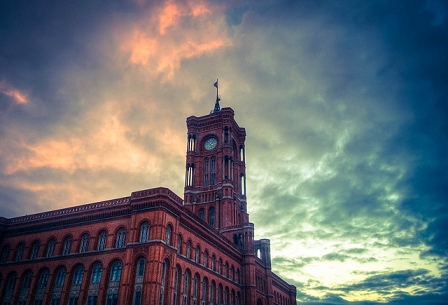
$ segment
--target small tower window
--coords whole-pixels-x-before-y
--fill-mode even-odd
[[[205,220],[205,212],[204,208],[201,208],[199,211],[199,217],[201,220]]]
[[[214,157],[211,158],[210,171],[210,185],[215,185],[216,183],[216,158]]]
[[[246,179],[244,173],[242,173],[240,179],[240,183],[241,195],[245,196],[246,194]]]
[[[193,184],[194,168],[194,164],[187,164],[186,173],[185,185],[188,186],[192,186]]]
[[[210,207],[208,211],[208,217],[209,225],[214,228],[215,226],[215,209],[214,207]]]
[[[209,172],[210,168],[208,167],[210,167],[209,160],[210,159],[206,158],[204,160],[204,186],[208,186],[209,184]]]

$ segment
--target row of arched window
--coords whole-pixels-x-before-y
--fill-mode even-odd
[[[108,234],[106,230],[101,230],[97,236],[95,248],[90,246],[90,237],[89,233],[84,233],[81,235],[78,249],[72,249],[73,239],[72,235],[67,235],[63,240],[62,248],[55,254],[56,239],[54,236],[47,241],[44,253],[41,253],[41,244],[40,240],[34,240],[28,253],[25,253],[26,246],[24,242],[19,242],[16,247],[14,257],[10,257],[10,244],[3,245],[0,258],[0,263],[5,263],[9,261],[14,261],[18,262],[29,258],[30,260],[42,257],[50,258],[56,255],[67,255],[71,253],[83,253],[94,250],[99,251],[106,249]],[[124,248],[126,245],[126,230],[124,227],[120,227],[115,233],[113,246],[116,248]],[[150,225],[149,221],[143,221],[140,226],[139,242],[149,242]],[[167,229],[167,239],[169,244],[172,229],[170,225]]]
[[[182,237],[179,233],[178,237],[177,250],[178,255],[184,255],[188,259],[193,260],[197,263],[205,267],[238,283],[241,283],[241,276],[239,268],[235,268],[232,264],[231,267],[228,262],[223,263],[222,258],[217,259],[214,253],[209,257],[209,253],[206,249],[202,254],[200,245],[197,245],[193,250],[191,240],[187,240],[185,245],[185,249],[182,249],[183,242],[182,241]]]
[[[2,289],[3,305],[9,305],[12,301],[13,295],[18,295],[18,305],[32,304],[35,305],[42,305],[44,296],[47,292],[51,298],[50,305],[58,305],[61,303],[63,287],[66,281],[67,269],[63,266],[59,266],[51,275],[49,268],[42,268],[38,273],[34,285],[34,289],[31,289],[31,284],[34,277],[32,271],[28,270],[23,273],[19,279],[15,271],[8,274]],[[107,285],[107,293],[106,295],[107,305],[116,305],[118,298],[118,283],[120,282],[122,269],[122,262],[118,260],[114,260],[109,268],[109,275]],[[102,279],[103,267],[102,262],[95,262],[92,267],[88,284],[88,288],[87,305],[96,305],[98,296],[98,286]],[[72,270],[72,275],[70,285],[67,289],[69,293],[68,304],[74,305],[78,304],[79,293],[86,271],[82,264],[76,264]],[[19,280],[19,291],[16,291],[16,281]],[[0,288],[2,282],[0,273]],[[27,302],[31,299],[31,303]]]
[[[3,305],[9,305],[13,296],[19,292],[18,305],[25,305],[32,297],[32,305],[42,305],[45,292],[51,297],[50,305],[61,305],[63,287],[66,282],[67,272],[65,266],[60,266],[51,275],[49,268],[42,268],[37,275],[34,289],[30,290],[33,278],[32,270],[25,271],[19,279],[19,291],[15,291],[18,278],[16,272],[11,272],[7,277],[2,291]],[[201,279],[197,272],[193,277],[189,268],[182,273],[181,267],[177,265],[174,276],[174,286],[173,305],[182,305],[195,304],[210,305],[221,304],[240,305],[242,301],[240,292],[220,284],[216,285],[214,279],[210,282],[206,276]],[[89,279],[86,283],[85,276],[87,272],[82,264],[75,265],[71,272],[70,286],[66,286],[64,290],[68,291],[68,305],[74,305],[79,304],[79,293],[82,287],[87,290],[86,305],[97,305],[98,293],[98,287],[103,277],[103,266],[101,262],[97,262],[92,265]],[[118,301],[119,286],[123,266],[121,261],[114,260],[108,270],[108,279],[105,299],[107,305],[116,305]],[[132,305],[141,305],[146,261],[145,258],[139,258],[136,264]],[[159,300],[159,304],[163,304],[168,292],[169,261],[165,260],[162,266],[161,288]],[[0,288],[1,286],[1,273],[0,275]]]
[[[274,304],[279,305],[290,305],[290,302],[288,298],[277,292],[274,292]]]
[[[40,253],[41,245],[40,240],[36,240],[32,243],[30,252],[26,255],[25,250],[25,242],[20,242],[17,246],[13,260],[17,262],[27,259],[31,260],[40,257],[50,258],[56,255],[67,255],[71,253],[76,253],[72,248],[73,238],[71,235],[67,235],[63,240],[63,245],[59,252],[60,253],[55,253],[56,238],[53,237],[48,240],[46,246],[44,253]],[[84,253],[92,249],[89,248],[90,235],[87,233],[83,233],[80,239],[79,247],[77,250],[78,253]],[[115,238],[115,248],[121,248],[125,247],[125,239],[126,233],[125,228],[119,228],[116,233]],[[96,247],[97,252],[105,249],[107,240],[107,230],[101,230],[98,235]],[[7,263],[10,259],[10,247],[7,243],[2,249],[0,263]]]
[[[242,300],[241,293],[229,288],[228,286],[223,286],[220,282],[218,286],[214,280],[210,281],[207,277],[200,278],[200,276],[197,272],[193,277],[191,271],[187,268],[183,274],[181,268],[178,264],[174,276],[174,288],[173,305],[186,305],[191,304],[195,305],[199,304],[206,305],[227,304],[232,305],[242,305]]]

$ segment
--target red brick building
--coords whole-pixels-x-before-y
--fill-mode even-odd
[[[215,110],[207,116],[187,118],[188,133],[184,200],[165,187],[133,192],[130,196],[58,210],[8,219],[0,218],[0,299],[3,305],[86,305],[108,304],[154,305],[159,304],[182,305],[226,304],[239,305],[296,304],[296,287],[287,283],[271,271],[269,239],[254,240],[254,226],[247,212],[245,186],[245,129],[237,126],[232,108],[220,109],[218,98]]]

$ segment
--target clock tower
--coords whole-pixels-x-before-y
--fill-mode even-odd
[[[186,171],[184,197],[185,206],[210,226],[214,228],[241,247],[245,248],[244,228],[248,226],[253,228],[253,224],[249,224],[249,217],[247,213],[246,198],[245,145],[246,132],[244,128],[240,127],[234,119],[234,111],[230,108],[219,108],[219,97],[218,97],[213,111],[209,114],[201,117],[191,116],[187,118],[188,140],[187,139]]]

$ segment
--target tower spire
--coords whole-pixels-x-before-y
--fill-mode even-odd
[[[215,113],[220,112],[220,106],[219,101],[220,103],[220,98],[218,94],[218,78],[217,80],[214,84],[214,87],[216,87],[216,100],[213,112]]]

